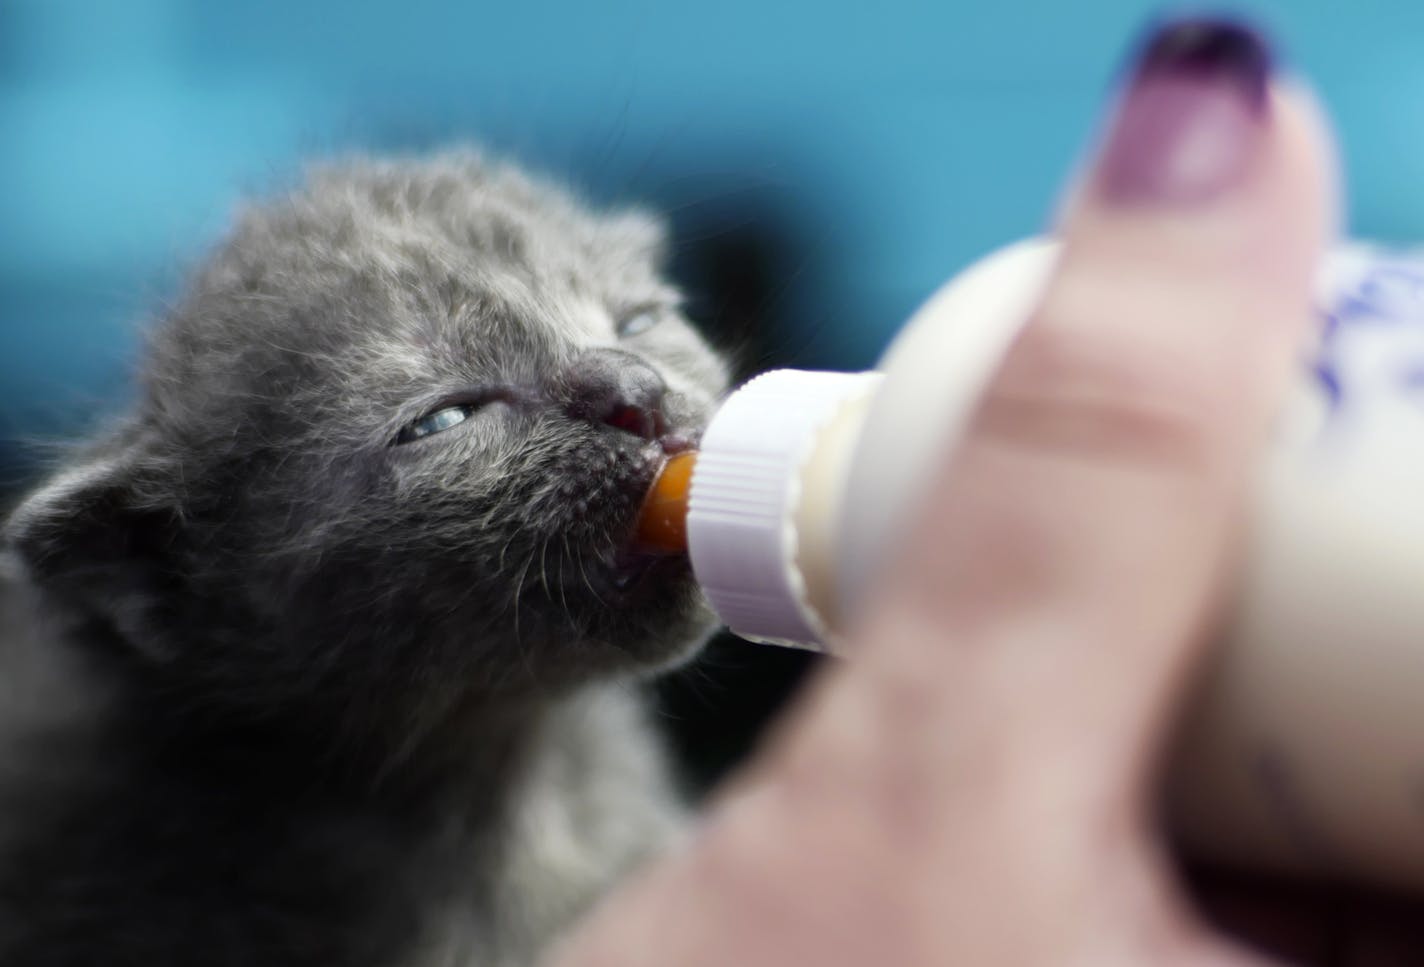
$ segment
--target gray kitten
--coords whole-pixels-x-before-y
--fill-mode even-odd
[[[727,383],[727,367],[680,315],[677,292],[660,276],[661,229],[642,214],[593,215],[556,189],[469,155],[422,163],[356,164],[317,171],[302,190],[245,215],[151,338],[136,408],[9,518],[0,617],[0,964],[31,965],[525,965],[620,875],[675,837],[681,814],[635,696],[637,680],[689,656],[710,628],[684,558],[638,556],[626,546],[640,500],[665,454],[691,445]]]

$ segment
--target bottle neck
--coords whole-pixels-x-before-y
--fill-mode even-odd
[[[780,370],[761,375],[734,392],[717,412],[702,437],[692,481],[687,522],[688,547],[695,575],[717,614],[736,634],[755,640],[817,648],[829,629],[820,609],[834,613],[837,495],[856,443],[859,415],[880,381],[879,374]],[[807,595],[813,586],[820,608]]]
[[[837,539],[847,481],[865,420],[879,382],[875,380],[845,400],[817,433],[809,455],[800,471],[800,499],[793,512],[797,539],[795,563],[804,583],[803,606],[808,613],[808,621],[818,632],[821,643],[835,651],[835,640],[843,626],[844,611],[838,596],[839,568],[841,553]]]

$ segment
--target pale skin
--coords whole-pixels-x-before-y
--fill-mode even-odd
[[[826,670],[754,763],[719,799],[686,849],[653,867],[602,906],[552,961],[560,967],[863,965],[1244,965],[1263,961],[1208,926],[1181,886],[1153,808],[1157,774],[1171,724],[1208,646],[1232,568],[1250,474],[1310,330],[1310,280],[1335,220],[1334,172],[1328,136],[1309,98],[1273,85],[1258,141],[1232,186],[1205,202],[1124,205],[1104,190],[1101,166],[1090,165],[1071,192],[1058,226],[1066,250],[1046,298],[991,388],[967,439],[943,465],[941,480],[850,636],[854,659]]]

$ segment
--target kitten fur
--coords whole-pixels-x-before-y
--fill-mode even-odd
[[[6,967],[90,965],[526,965],[621,875],[677,836],[682,814],[637,698],[638,681],[691,655],[711,623],[683,558],[640,558],[625,547],[640,501],[664,456],[694,441],[727,383],[727,367],[680,314],[678,292],[662,277],[663,230],[644,213],[594,214],[556,188],[469,153],[428,160],[348,163],[315,169],[297,191],[245,212],[149,339],[136,406],[10,515],[0,571],[0,957]],[[424,415],[454,406],[464,421],[417,439],[411,429]]]

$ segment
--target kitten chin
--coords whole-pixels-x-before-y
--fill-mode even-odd
[[[663,229],[642,212],[599,213],[509,166],[461,152],[427,160],[357,161],[315,168],[290,194],[246,211],[149,336],[136,406],[21,505],[4,528],[13,573],[0,579],[0,679],[33,696],[0,718],[0,963],[243,964],[532,963],[542,946],[621,875],[671,838],[682,816],[655,739],[643,722],[633,682],[693,654],[711,625],[684,558],[642,556],[629,543],[639,504],[664,454],[694,441],[727,384],[727,366],[681,315],[678,291],[662,277]]]

